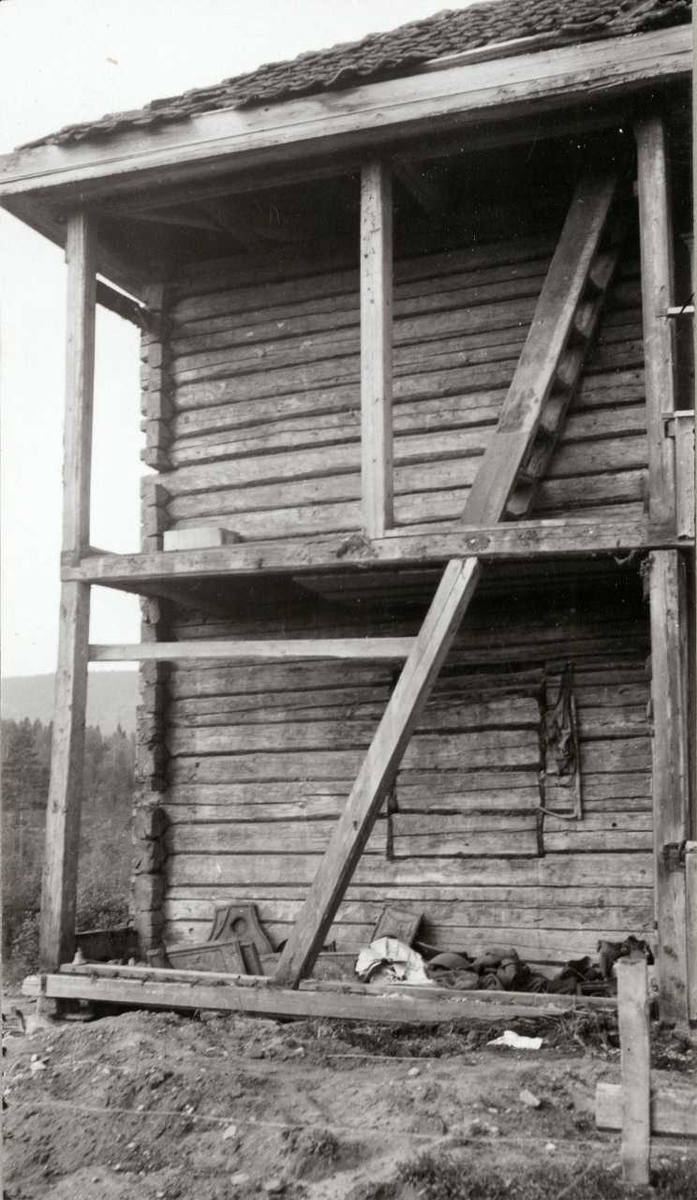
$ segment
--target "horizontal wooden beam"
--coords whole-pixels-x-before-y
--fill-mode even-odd
[[[158,316],[137,300],[113,287],[108,282],[98,279],[96,285],[96,303],[133,324],[142,330],[150,330],[155,328],[158,320]]]
[[[324,93],[264,106],[222,110],[149,130],[129,130],[105,140],[84,139],[76,144],[48,144],[15,152],[0,159],[0,196],[58,193],[62,199],[78,189],[83,198],[125,190],[151,181],[160,184],[212,177],[215,173],[276,163],[381,144],[412,136],[436,120],[441,131],[511,116],[524,104],[527,117],[580,101],[586,105],[602,95],[621,96],[690,75],[692,51],[689,25],[647,33],[559,47],[551,54],[547,51],[443,68],[333,93],[330,105]]]
[[[396,530],[380,539],[366,540],[358,534],[248,542],[188,551],[174,551],[127,555],[88,555],[76,566],[65,563],[61,578],[138,591],[138,584],[177,579],[198,579],[269,574],[297,574],[437,564],[441,564],[454,557],[476,555],[483,560],[525,559],[616,554],[690,544],[665,533],[657,540],[650,537],[645,521],[602,518],[596,520],[561,520],[513,522],[480,528],[434,527],[418,532]]]
[[[23,994],[58,999],[82,999],[157,1008],[209,1009],[305,1019],[314,1017],[394,1023],[432,1024],[460,1019],[500,1021],[522,1016],[537,1018],[560,1013],[558,998],[524,993],[503,997],[494,993],[456,993],[442,989],[416,988],[384,991],[368,984],[359,991],[356,984],[347,992],[325,987],[318,981],[312,981],[315,986],[296,990],[275,987],[269,977],[237,976],[145,968],[110,968],[95,964],[85,964],[81,971],[62,968],[59,974],[28,977],[23,984]],[[572,997],[566,997],[566,1011],[584,1006]]]
[[[180,206],[184,198],[191,204],[252,192],[256,193],[325,180],[337,181],[359,175],[366,156],[359,149],[339,157],[309,159],[296,165],[286,163],[260,171],[247,169],[209,181],[203,180],[187,184],[184,191],[180,185],[151,186],[133,194],[117,195],[112,203],[106,197],[99,201],[99,213],[127,217]],[[614,100],[597,102],[591,110],[575,108],[558,110],[537,117],[534,132],[535,143],[568,135],[579,137],[595,130],[622,127],[631,123],[632,101],[630,97],[620,109]],[[451,133],[443,136],[430,129],[429,134],[401,145],[398,157],[392,160],[393,170],[397,175],[401,166],[416,171],[414,164],[438,158],[461,157],[463,153],[462,139]],[[470,128],[467,135],[467,153],[471,154],[481,150],[529,143],[531,135],[530,121],[522,116],[495,125]]]
[[[651,1091],[650,1112],[651,1134],[656,1135],[697,1137],[697,1092],[694,1088],[662,1087]],[[599,1083],[596,1088],[595,1105],[596,1123],[599,1129],[618,1130],[622,1129],[623,1111],[623,1089],[621,1084]]]
[[[283,660],[287,661],[316,659],[325,660],[334,659],[354,661],[390,662],[407,658],[414,643],[414,638],[365,638],[328,639],[193,641],[89,645],[89,661],[94,662],[208,660],[222,660],[248,663],[265,660]]]

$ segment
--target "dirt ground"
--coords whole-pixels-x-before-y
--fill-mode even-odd
[[[540,1051],[514,1051],[485,1044],[504,1027],[461,1026],[424,1030],[314,1021],[287,1023],[237,1016],[131,1011],[87,1021],[44,1022],[26,999],[5,997],[4,1198],[14,1200],[242,1200],[273,1195],[292,1200],[486,1200],[490,1198],[577,1200],[625,1196],[619,1170],[619,1138],[596,1131],[593,1115],[594,1088],[598,1080],[619,1081],[617,1038],[608,1019],[559,1019],[538,1030],[546,1039]],[[697,1149],[664,1139],[654,1144],[655,1194],[679,1198],[697,1195]],[[697,1048],[660,1031],[653,1040],[657,1080],[696,1086]],[[509,1026],[530,1034],[531,1025],[513,1021]],[[24,1033],[16,1009],[23,1011]]]

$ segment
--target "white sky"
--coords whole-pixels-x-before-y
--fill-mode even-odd
[[[439,11],[439,0],[0,0],[0,153],[65,125],[215,82],[266,63],[395,26]],[[55,670],[58,625],[64,338],[65,271],[60,250],[7,215],[0,213],[2,461],[2,675],[30,674]],[[138,549],[140,463],[138,334],[132,326],[99,309],[91,541],[116,552]],[[134,598],[98,588],[93,589],[92,641],[138,641],[139,608]],[[466,3],[450,0],[443,7],[466,7]]]

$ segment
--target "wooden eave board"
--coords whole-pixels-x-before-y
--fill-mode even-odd
[[[130,131],[104,141],[86,139],[76,145],[48,145],[17,151],[0,159],[0,200],[25,195],[55,200],[86,199],[153,183],[161,184],[211,176],[219,172],[300,161],[319,153],[334,154],[360,147],[374,146],[417,135],[436,118],[440,130],[524,115],[532,118],[540,112],[608,96],[621,96],[689,76],[691,65],[691,27],[683,25],[665,30],[556,48],[553,52],[534,53],[452,67],[342,91],[251,108],[224,110],[181,121],[158,131]]]

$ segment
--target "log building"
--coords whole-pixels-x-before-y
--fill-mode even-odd
[[[385,902],[422,916],[421,937],[432,946],[476,952],[493,941],[509,943],[542,970],[595,951],[598,940],[643,935],[655,945],[662,1016],[683,1024],[697,1017],[697,916],[694,721],[695,535],[689,6],[680,0],[501,0],[451,12],[85,125],[69,127],[0,160],[0,203],[68,253],[68,345],[60,650],[42,917],[43,992],[168,1004],[187,1002],[178,971],[72,972],[81,761],[88,662],[141,662],[134,902],[142,952],[205,941],[217,903],[253,903],[273,947],[285,944],[272,977],[186,983],[198,1006],[404,1019],[473,1011],[484,999],[402,998],[335,990],[308,979],[323,945],[351,954],[369,938]],[[95,304],[102,303],[142,328],[143,461],[141,552],[114,555],[90,546],[89,501]],[[90,589],[97,584],[143,596],[140,646],[89,645]]]

